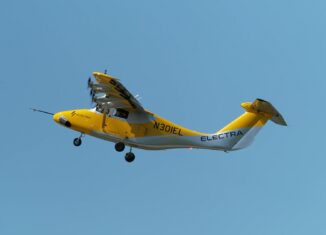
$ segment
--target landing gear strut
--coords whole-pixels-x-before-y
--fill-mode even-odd
[[[118,152],[123,152],[125,148],[125,144],[121,142],[119,142],[115,144],[115,150]]]
[[[81,133],[80,137],[74,139],[73,142],[74,146],[78,147],[81,146],[82,142],[82,137],[84,137],[84,135],[85,134]]]

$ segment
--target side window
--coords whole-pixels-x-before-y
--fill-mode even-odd
[[[121,109],[117,108],[119,109],[116,109],[116,111],[114,115],[114,116],[122,118],[127,119],[129,115],[129,112],[125,110]]]

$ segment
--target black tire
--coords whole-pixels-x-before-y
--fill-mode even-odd
[[[81,146],[82,142],[83,141],[79,138],[75,138],[73,142],[74,146],[78,147]]]
[[[125,144],[121,142],[119,142],[115,144],[115,150],[118,152],[123,152],[125,148]]]
[[[131,152],[127,153],[125,156],[125,160],[130,163],[134,161],[135,159],[135,155]]]

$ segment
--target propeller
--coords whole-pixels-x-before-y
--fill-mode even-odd
[[[92,93],[91,97],[91,101],[96,103],[97,99],[97,98],[94,93],[93,95]]]
[[[89,93],[91,97],[91,106],[94,101],[95,103],[95,93],[93,89],[94,82],[91,80],[91,77],[89,77],[87,83],[87,88],[91,90],[90,91]]]
[[[93,84],[92,79],[91,81],[91,77],[89,77],[88,80],[87,84],[87,88],[92,88]]]

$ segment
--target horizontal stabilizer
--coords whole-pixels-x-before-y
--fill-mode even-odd
[[[253,102],[247,102],[242,104],[242,107],[247,110],[246,111],[260,114],[268,118],[275,123],[280,125],[287,126],[287,124],[283,117],[282,116],[278,111],[270,102],[261,99],[257,99]]]

